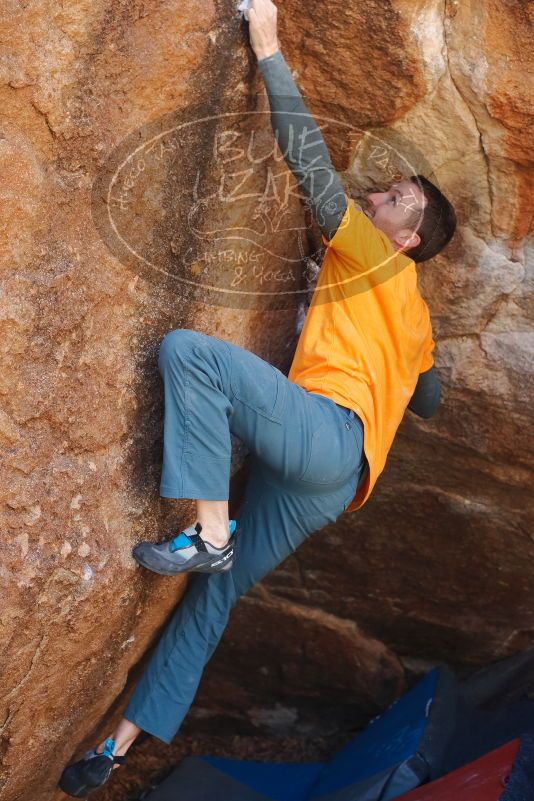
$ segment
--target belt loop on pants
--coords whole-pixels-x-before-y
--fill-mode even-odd
[[[346,429],[350,429],[351,425],[350,426],[349,420],[355,419],[354,418],[354,414],[353,410],[339,404],[335,405],[345,414],[348,419],[346,419],[345,424]]]

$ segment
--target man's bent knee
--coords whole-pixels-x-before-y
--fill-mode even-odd
[[[203,336],[201,333],[188,329],[176,329],[166,334],[161,342],[159,350],[159,359],[158,361],[160,368],[170,360],[176,357],[177,354],[181,354],[191,349],[193,345],[198,343]]]

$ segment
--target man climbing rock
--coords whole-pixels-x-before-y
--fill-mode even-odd
[[[455,230],[455,215],[451,204],[434,185],[420,175],[398,181],[386,191],[369,193],[365,211],[344,193],[318,127],[306,107],[278,46],[276,6],[269,0],[252,0],[248,15],[251,42],[268,93],[274,134],[322,233],[326,252],[288,378],[259,357],[231,343],[190,330],[174,330],[162,340],[158,363],[164,384],[164,452],[160,492],[163,497],[196,499],[196,519],[188,528],[158,544],[145,542],[134,548],[134,557],[143,567],[163,575],[197,572],[153,654],[114,733],[81,760],[65,768],[59,784],[63,791],[80,798],[103,785],[142,729],[170,744],[193,700],[205,665],[214,653],[235,602],[315,532],[366,502],[379,476],[406,408],[424,417],[431,417],[439,404],[440,388],[433,364],[433,340],[428,308],[418,292],[415,263],[431,258],[447,245]],[[244,440],[253,458],[245,499],[236,521],[229,521],[228,510],[231,447],[230,432]],[[291,143],[302,141],[305,132],[307,145],[296,153]]]

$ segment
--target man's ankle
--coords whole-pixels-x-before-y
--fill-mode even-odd
[[[122,742],[116,742],[113,737],[110,737],[100,743],[95,750],[97,754],[104,754],[106,744],[109,740],[114,742],[114,746],[112,750],[112,756],[124,756],[133,743],[135,738],[131,740]]]
[[[229,528],[227,523],[226,527],[219,525],[201,525],[202,527],[200,532],[200,536],[203,540],[207,541],[216,548],[221,548],[225,546],[229,539]]]

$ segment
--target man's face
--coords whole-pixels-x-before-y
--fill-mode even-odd
[[[419,236],[415,233],[422,217],[421,212],[427,202],[419,185],[409,180],[403,180],[394,184],[385,192],[372,192],[367,194],[368,208],[365,213],[372,221],[374,225],[386,234],[398,250],[414,247],[420,242]],[[413,220],[417,216],[418,211],[420,219]]]

